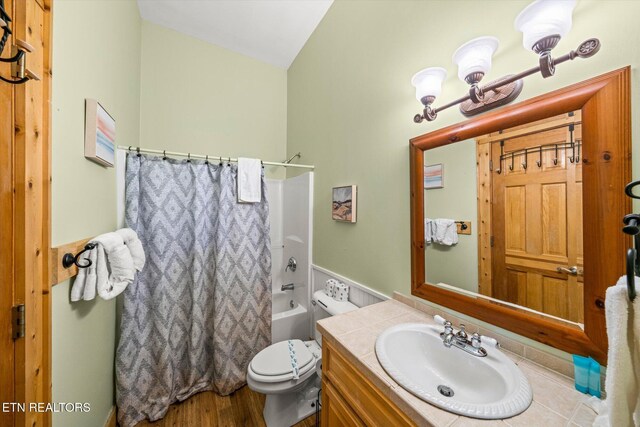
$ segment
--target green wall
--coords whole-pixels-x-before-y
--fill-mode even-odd
[[[139,138],[140,49],[141,32],[139,12],[135,1],[83,0],[54,0],[53,17],[52,174],[52,245],[56,246],[113,230],[116,224],[115,169],[100,166],[84,159],[84,98],[97,98],[115,118],[118,144],[137,145]],[[115,302],[100,300],[73,303],[69,301],[70,285],[68,281],[53,287],[52,309],[53,397],[54,402],[90,402],[92,411],[84,414],[54,413],[53,424],[57,427],[80,427],[103,426],[114,403]]]
[[[260,158],[271,161],[282,161],[286,154],[287,74],[285,70],[145,21],[142,25],[141,134],[142,146],[158,149],[235,157],[239,156]],[[273,177],[284,177],[284,168],[266,168],[267,174]]]
[[[438,105],[463,95],[469,88],[458,79],[451,57],[457,47],[474,37],[492,34],[500,39],[501,44],[494,58],[494,67],[487,80],[533,67],[537,61],[535,54],[523,48],[521,34],[513,28],[514,19],[530,0],[458,1],[371,1],[367,2],[336,0],[288,71],[288,154],[302,151],[306,162],[316,165],[314,228],[314,263],[372,287],[388,295],[395,291],[410,294],[409,139],[464,120],[456,107],[442,112],[434,123],[413,124],[412,117],[422,109],[409,82],[414,73],[428,66],[444,66],[449,72]],[[582,1],[577,3],[572,31],[557,46],[556,53],[564,54],[589,37],[599,37],[603,48],[594,58],[562,64],[554,77],[546,80],[538,75],[527,78],[518,102],[627,65],[633,66],[632,91],[639,86],[640,50],[632,47],[640,38],[636,17],[640,15],[640,1]],[[353,225],[331,221],[329,213],[331,186],[358,184],[358,223]],[[640,138],[640,120],[635,113],[633,127],[634,141]],[[640,99],[634,92],[633,111],[640,111]],[[637,166],[639,144],[634,145],[634,157]]]
[[[444,188],[424,190],[425,217],[433,219],[438,218],[471,221],[471,235],[460,234],[458,244],[451,246],[445,246],[437,244],[427,245],[425,251],[425,262],[426,278],[429,283],[436,284],[440,282],[474,292],[478,292],[478,241],[477,236],[478,230],[476,168],[476,147],[475,140],[471,139],[456,144],[440,147],[424,152],[424,165],[442,163],[444,168]]]
[[[54,4],[53,89],[53,130],[52,245],[56,246],[111,231],[117,227],[115,169],[103,167],[84,159],[84,98],[97,98],[116,119],[117,144],[196,153],[254,157],[277,161],[284,160],[286,152],[286,70],[275,67],[141,20],[135,0],[56,0]],[[87,414],[54,414],[54,426],[75,427],[103,426],[114,403],[114,357],[116,341],[116,302],[98,299],[86,302],[69,303],[70,282],[66,281],[53,288],[53,399],[57,402],[91,402],[91,412]],[[283,169],[267,168],[267,175],[284,178]]]

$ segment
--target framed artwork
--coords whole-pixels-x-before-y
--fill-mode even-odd
[[[444,171],[444,167],[442,163],[424,166],[424,189],[444,188],[444,183],[443,179]]]
[[[100,103],[92,99],[85,99],[85,145],[84,149],[86,158],[104,166],[113,167],[115,162],[115,119],[104,109]]]
[[[350,185],[352,186],[334,187],[332,190],[332,219],[338,221],[354,223],[356,222],[357,208],[357,185]]]

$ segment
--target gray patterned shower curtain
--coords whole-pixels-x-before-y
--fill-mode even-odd
[[[262,203],[237,204],[237,167],[140,155],[128,153],[126,165],[126,224],[138,233],[146,252],[147,264],[124,293],[123,310],[116,359],[116,396],[120,426],[129,427],[146,418],[153,421],[163,417],[171,403],[207,389],[226,396],[245,384],[247,367],[253,356],[271,343],[271,259],[267,200],[263,176]]]

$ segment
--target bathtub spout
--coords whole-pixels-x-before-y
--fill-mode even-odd
[[[292,283],[284,285],[281,286],[281,291],[292,290],[294,289],[294,284]]]

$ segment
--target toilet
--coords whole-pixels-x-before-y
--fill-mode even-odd
[[[303,341],[298,339],[286,340],[275,343],[267,347],[254,356],[248,367],[247,382],[249,389],[267,395],[263,414],[267,427],[286,427],[291,426],[316,412],[316,403],[321,385],[320,381],[322,352],[319,337],[315,340]],[[321,318],[352,311],[359,308],[350,302],[341,302],[333,300],[322,291],[318,291],[314,294],[312,304],[322,312]],[[297,366],[297,379],[293,371]]]

